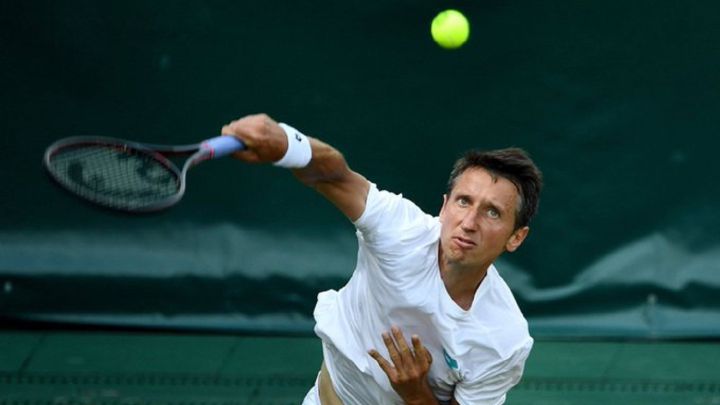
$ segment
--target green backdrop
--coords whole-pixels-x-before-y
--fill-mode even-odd
[[[438,212],[450,165],[464,149],[518,146],[527,149],[545,172],[546,188],[530,237],[518,252],[502,258],[498,266],[513,290],[536,336],[633,337],[717,337],[720,333],[720,218],[717,213],[720,175],[716,159],[720,81],[720,2],[706,0],[679,4],[673,1],[432,1],[428,0],[346,1],[31,1],[0,3],[0,100],[2,108],[0,181],[0,314],[4,320],[295,333],[311,333],[314,299],[319,290],[340,287],[353,270],[356,245],[352,226],[326,202],[277,167],[243,165],[230,159],[209,163],[190,173],[188,194],[179,206],[159,215],[134,217],[93,209],[52,186],[40,165],[44,147],[59,137],[96,134],[157,143],[189,143],[218,134],[222,124],[246,114],[264,111],[338,147],[353,167],[383,188],[403,193],[429,212]],[[429,37],[430,20],[438,11],[453,7],[464,11],[472,24],[470,41],[456,52],[439,49]]]

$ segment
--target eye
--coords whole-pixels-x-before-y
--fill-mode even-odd
[[[489,208],[487,211],[487,216],[493,219],[498,219],[500,218],[500,214],[497,210],[493,208]]]
[[[467,207],[469,204],[469,200],[465,197],[458,197],[457,202],[458,205],[462,207]]]

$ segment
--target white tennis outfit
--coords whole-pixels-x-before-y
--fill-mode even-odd
[[[416,333],[432,355],[433,361],[428,376],[431,388],[439,401],[448,401],[454,396],[461,405],[504,404],[507,391],[520,380],[525,363],[533,344],[527,324],[509,288],[492,265],[488,270],[487,275],[477,290],[471,307],[467,312],[459,307],[447,293],[438,267],[439,219],[424,213],[415,204],[399,195],[379,190],[371,184],[364,213],[355,223],[359,245],[356,269],[348,283],[340,291],[330,290],[320,293],[314,312],[316,323],[315,332],[323,341],[324,360],[336,392],[345,405],[369,405],[402,404],[402,400],[393,390],[386,375],[366,351],[373,348],[390,360],[381,335],[395,325],[399,326],[407,340]],[[303,404],[319,403],[314,387],[307,395]]]

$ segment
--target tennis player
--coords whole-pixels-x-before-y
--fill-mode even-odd
[[[308,137],[286,124],[278,124],[266,115],[251,115],[232,122],[222,128],[222,133],[240,138],[249,148],[234,156],[246,162],[270,163],[291,169],[300,181],[323,195],[356,225],[359,248],[356,267],[348,283],[338,291],[331,290],[320,293],[314,312],[316,333],[322,340],[324,360],[315,384],[306,395],[303,404],[335,405],[432,404],[503,404],[508,392],[520,379],[533,343],[527,324],[510,290],[492,263],[503,253],[516,251],[528,235],[529,223],[537,209],[542,182],[540,171],[522,150],[514,148],[487,152],[470,152],[457,161],[452,171],[439,216],[428,215],[410,201],[397,194],[382,190],[361,175],[351,170],[340,152],[320,140]]]

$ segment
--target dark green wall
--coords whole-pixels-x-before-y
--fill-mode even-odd
[[[229,160],[210,163],[190,173],[188,194],[180,205],[161,215],[136,218],[93,209],[62,193],[50,183],[39,165],[45,146],[59,137],[94,134],[159,143],[189,143],[218,134],[223,123],[248,113],[264,111],[340,148],[354,168],[382,187],[405,194],[431,213],[438,211],[447,174],[454,159],[465,149],[521,146],[529,151],[546,174],[546,190],[531,235],[522,249],[499,263],[537,335],[628,336],[720,336],[720,240],[718,208],[720,171],[716,163],[720,77],[720,3],[711,0],[680,3],[669,1],[351,1],[167,1],[10,1],[0,4],[0,99],[3,115],[0,126],[2,198],[0,202],[0,311],[4,317],[131,325],[309,331],[316,291],[341,285],[353,269],[355,248],[353,229],[331,206],[278,168],[245,165]],[[463,10],[471,21],[471,40],[458,51],[443,51],[430,40],[429,25],[435,13],[450,6]]]

